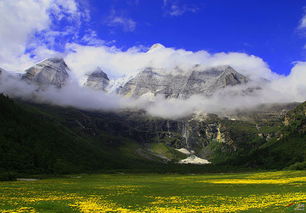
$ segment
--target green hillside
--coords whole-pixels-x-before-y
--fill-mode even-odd
[[[278,169],[287,168],[298,169],[305,168],[306,133],[305,120],[305,103],[286,114],[284,125],[275,125],[271,127],[262,125],[261,130],[257,129],[254,123],[246,121],[222,120],[217,117],[201,123],[192,122],[189,132],[198,136],[188,139],[201,151],[201,145],[197,140],[203,144],[208,143],[203,152],[209,153],[213,164],[204,166],[192,165],[180,165],[175,163],[188,156],[177,151],[175,147],[186,142],[179,127],[186,121],[172,121],[154,118],[140,112],[124,111],[119,113],[109,112],[86,111],[73,108],[30,103],[19,100],[13,100],[0,94],[0,173],[8,172],[49,174],[112,171],[157,172],[184,172],[227,171],[233,168]],[[225,142],[204,138],[202,128],[211,128],[215,125],[219,125]],[[268,140],[258,136],[262,129],[264,134],[275,135]],[[213,130],[208,134],[214,134]]]
[[[259,146],[252,149],[244,155],[243,154],[239,157],[232,159],[232,164],[249,166],[254,167],[258,167],[266,169],[281,169],[285,168],[294,169],[306,169],[306,102],[298,106],[293,110],[289,111],[286,115],[283,123],[279,128],[278,136],[272,138],[265,143]]]
[[[264,161],[267,165],[272,164],[275,168],[280,168],[285,166],[294,169],[306,169],[306,102],[304,102],[286,115],[281,131],[281,137],[272,139],[266,146],[261,147],[261,151],[267,154],[271,158],[270,160],[268,156]]]
[[[15,171],[27,173],[65,173],[91,171],[140,168],[143,167],[148,167],[146,160],[133,153],[139,144],[130,139],[102,132],[95,137],[81,133],[78,129],[65,126],[57,115],[40,109],[32,105],[27,104],[14,101],[5,96],[1,95],[0,100],[0,171]],[[148,163],[154,164],[152,161]]]

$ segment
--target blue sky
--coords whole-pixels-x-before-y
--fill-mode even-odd
[[[98,38],[107,41],[115,41],[113,44],[122,49],[126,49],[136,45],[150,46],[155,43],[160,43],[168,47],[181,48],[192,51],[205,50],[212,53],[221,52],[243,52],[263,58],[274,72],[288,74],[293,65],[293,62],[305,59],[304,45],[306,40],[301,31],[297,29],[306,5],[305,0],[189,0],[133,0],[129,1],[117,0],[84,0],[79,2],[82,8],[89,10],[91,19],[81,27],[84,32],[89,28],[95,30]],[[110,17],[120,17],[127,21],[131,24],[115,23],[110,23]]]

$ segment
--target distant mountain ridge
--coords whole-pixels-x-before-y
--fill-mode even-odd
[[[145,96],[152,96],[161,95],[167,98],[179,98],[186,99],[193,95],[200,95],[209,96],[213,94],[218,90],[226,87],[244,84],[248,82],[248,78],[242,75],[229,66],[220,66],[198,71],[194,70],[190,72],[181,74],[162,74],[155,72],[153,68],[147,68],[141,72],[134,78],[129,81],[119,90],[119,94],[126,96],[136,97]]]
[[[157,72],[156,69],[148,67],[126,81],[125,79],[110,80],[107,74],[99,67],[98,67],[87,75],[87,79],[83,86],[99,91],[108,92],[114,92],[123,96],[136,98],[148,96],[153,97],[160,95],[166,98],[176,98],[185,99],[195,95],[211,96],[216,92],[221,89],[234,86],[247,84],[250,80],[245,76],[236,71],[230,66],[218,66],[199,70],[199,68],[196,64],[191,71],[185,71],[166,73]],[[66,84],[71,72],[63,58],[48,58],[27,69],[21,78],[30,84],[38,85],[40,87],[54,86],[58,88],[62,88]]]

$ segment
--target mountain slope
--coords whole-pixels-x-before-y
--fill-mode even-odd
[[[136,152],[141,155],[146,157],[152,153],[151,147],[166,146],[164,149],[180,149],[184,148],[202,158],[207,159],[215,164],[221,164],[225,162],[232,165],[237,158],[236,165],[245,166],[240,163],[250,162],[251,166],[252,159],[245,161],[241,160],[247,156],[253,151],[266,144],[274,137],[279,137],[284,112],[287,108],[291,109],[294,105],[290,104],[289,105],[266,107],[262,106],[261,111],[251,111],[241,112],[235,119],[243,118],[243,120],[231,120],[227,118],[221,118],[216,115],[194,115],[191,117],[175,120],[171,120],[153,117],[148,115],[144,112],[138,111],[106,112],[98,112],[48,106],[37,105],[37,107],[60,118],[63,125],[69,128],[78,135],[88,137],[99,138],[99,134],[117,135],[123,138],[129,138],[136,142],[140,146]],[[116,146],[120,141],[116,140],[107,142],[109,146]],[[158,156],[161,152],[157,152],[154,156]],[[259,167],[255,163],[253,167]],[[175,158],[172,160],[180,160]],[[164,155],[162,158],[168,156]]]
[[[1,119],[0,128],[1,132],[0,137],[0,168],[6,170],[31,171],[44,172],[59,172],[59,170],[67,170],[71,172],[77,170],[76,167],[84,169],[89,167],[85,164],[92,164],[93,168],[97,165],[88,157],[88,153],[91,153],[99,159],[99,153],[85,141],[80,138],[45,114],[35,109],[20,105],[5,97],[1,96],[0,101],[1,110],[0,115]]]
[[[94,171],[120,169],[150,168],[150,165],[154,166],[155,162],[149,161],[134,152],[139,147],[133,140],[101,132],[94,138],[87,134],[77,134],[69,128],[62,124],[60,117],[25,103],[21,104],[2,95],[0,95],[0,157],[0,173],[4,171],[15,171],[29,173],[64,173]]]
[[[280,125],[278,132],[271,138],[266,142],[261,145],[256,147],[245,153],[240,153],[240,155],[234,157],[230,160],[226,162],[233,165],[241,165],[254,167],[258,167],[268,169],[281,169],[285,168],[298,169],[306,169],[306,102],[299,105],[294,109],[288,112],[285,116],[282,125]]]
[[[275,115],[267,117],[263,115],[254,119],[246,120],[247,114],[243,114],[244,121],[240,120],[231,120],[213,115],[195,115],[191,117],[177,120],[168,120],[152,117],[143,112],[137,111],[107,112],[84,111],[78,109],[14,101],[4,96],[0,96],[0,157],[0,171],[15,171],[29,173],[64,173],[124,169],[146,171],[174,171],[173,168],[186,171],[196,168],[197,171],[207,171],[202,167],[194,167],[190,165],[175,165],[170,162],[177,162],[189,156],[178,152],[177,150],[185,149],[197,156],[211,161],[214,165],[208,165],[204,168],[219,169],[219,165],[258,168],[282,168],[305,161],[305,103],[286,114],[285,124],[281,125],[281,120],[277,114],[284,112],[274,111]],[[251,118],[253,113],[249,113]]]
[[[280,138],[274,138],[267,144],[259,149],[259,153],[263,152],[264,153],[271,157],[263,160],[264,164],[276,168],[289,167],[293,168],[299,165],[304,165],[303,168],[306,169],[306,101],[304,103],[298,106],[293,110],[289,111],[286,115],[284,119],[284,124],[280,132]]]

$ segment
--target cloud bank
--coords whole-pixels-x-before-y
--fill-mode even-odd
[[[162,69],[166,72],[169,72],[176,68],[179,68],[186,71],[197,65],[201,65],[201,69],[218,66],[229,65],[241,73],[253,79],[261,79],[259,78],[272,79],[278,77],[277,75],[270,70],[268,65],[260,58],[255,56],[236,52],[211,54],[204,50],[195,52],[189,51],[182,49],[167,48],[160,44],[154,44],[151,48],[133,47],[125,51],[123,51],[115,47],[99,46],[87,46],[76,44],[68,44],[67,47],[70,53],[65,57],[65,60],[70,67],[80,76],[93,70],[98,66],[102,68],[105,72],[111,76],[118,77],[125,75],[132,75],[137,73],[147,67],[153,67],[158,69]]]

